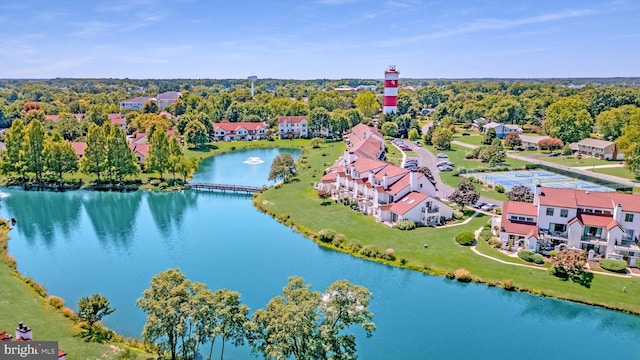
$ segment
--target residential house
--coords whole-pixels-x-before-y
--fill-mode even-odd
[[[637,267],[640,254],[640,242],[638,238],[640,231],[640,195],[617,193],[543,187],[539,185],[535,187],[533,204],[509,201],[504,203],[501,221],[500,238],[504,249],[516,250],[524,248],[546,254],[553,250],[558,251],[565,248],[586,250],[592,260],[601,257],[626,260],[630,266]]]
[[[145,161],[148,156],[149,151],[150,147],[150,144],[146,143],[130,143],[130,145],[129,146],[133,153],[136,158],[138,164],[144,164]]]
[[[56,123],[60,121],[60,115],[45,115],[45,118],[50,121]],[[84,116],[84,114],[72,114],[77,120],[78,122],[81,121]]]
[[[136,97],[134,98],[125,100],[120,102],[120,109],[138,110],[142,110],[145,103],[149,101],[154,98],[148,97]]]
[[[481,130],[483,126],[490,122],[489,120],[483,117],[481,117],[474,119],[472,122],[472,129],[475,130]]]
[[[341,85],[337,87],[332,90],[338,92],[340,93],[349,92],[356,92],[359,90],[356,88],[354,88],[348,85]]]
[[[539,149],[539,145],[540,141],[550,139],[552,138],[548,136],[536,136],[524,135],[520,135],[521,142],[521,146],[528,150],[535,150]]]
[[[605,160],[624,160],[624,155],[621,153],[619,153],[615,143],[610,141],[588,138],[579,141],[572,147],[577,150],[577,153],[584,155],[589,155],[595,157],[601,158]]]
[[[267,126],[265,122],[221,122],[214,124],[214,139],[220,141],[252,140],[266,139]]]
[[[70,143],[73,149],[76,154],[78,159],[80,159],[84,156],[87,145],[86,142],[72,142]]]
[[[107,114],[109,120],[112,125],[116,125],[117,126],[121,129],[126,131],[127,126],[126,119],[122,117],[123,116],[119,113],[109,113],[111,114]]]
[[[120,102],[120,109],[142,110],[145,103],[149,101],[156,101],[159,109],[162,110],[167,106],[174,103],[174,102],[183,95],[179,92],[171,91],[159,93],[156,97],[137,97],[130,99],[125,100]]]
[[[523,130],[519,127],[517,125],[505,124],[494,122],[490,122],[481,126],[482,132],[485,133],[492,128],[496,131],[496,136],[500,139],[504,139],[508,134],[513,133],[522,134]]]
[[[331,192],[331,196],[337,200],[345,200],[356,203],[356,209],[366,214],[375,216],[377,221],[394,223],[400,220],[407,219],[426,225],[437,225],[452,217],[452,209],[435,197],[436,190],[434,184],[430,183],[424,174],[399,167],[382,161],[384,153],[384,142],[380,133],[375,128],[360,124],[353,128],[351,132],[344,137],[348,148],[343,154],[325,173],[317,187]]]
[[[286,138],[304,138],[308,137],[308,121],[307,116],[279,116],[278,119],[278,124],[279,128],[278,132],[281,139]]]

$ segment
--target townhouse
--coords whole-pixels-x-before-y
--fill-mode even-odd
[[[624,160],[624,154],[619,153],[615,143],[610,141],[588,138],[587,138],[570,145],[570,148],[580,154],[584,155],[588,155],[606,160]]]
[[[329,191],[333,199],[355,203],[355,209],[369,215],[374,215],[377,221],[392,224],[405,219],[425,225],[438,225],[452,217],[452,209],[435,196],[436,189],[424,174],[399,167],[380,160],[384,157],[384,142],[383,137],[375,128],[360,124],[353,128],[351,132],[344,137],[348,148],[340,157],[326,172],[316,187]]]
[[[151,101],[155,101],[157,104],[159,109],[162,110],[167,106],[177,101],[182,95],[180,92],[172,91],[168,91],[166,92],[160,93],[155,97],[137,97],[130,99],[124,100],[120,102],[120,109],[138,110],[142,110],[146,102]]]
[[[504,203],[500,229],[500,239],[504,249],[517,250],[523,248],[546,254],[552,250],[559,251],[565,248],[586,250],[591,261],[600,257],[626,260],[629,266],[637,267],[640,254],[640,242],[638,238],[640,231],[640,195],[543,187],[539,185],[534,189],[534,203],[527,203],[508,201]]]
[[[483,133],[486,133],[490,129],[494,129],[496,132],[496,137],[500,139],[504,139],[508,134],[513,133],[522,134],[523,130],[516,125],[508,124],[503,124],[495,122],[489,122],[481,127]]]
[[[307,116],[279,116],[278,119],[278,134],[281,139],[288,138],[304,138],[308,137],[309,133],[308,126],[308,121]]]
[[[214,139],[218,141],[252,140],[266,139],[267,130],[267,126],[265,122],[237,122],[233,123],[229,122],[214,123]]]

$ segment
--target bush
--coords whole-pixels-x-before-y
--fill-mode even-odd
[[[619,273],[625,273],[626,271],[627,266],[627,262],[624,260],[606,259],[606,258],[600,260],[600,267],[606,270]]]
[[[153,186],[157,186],[160,185],[161,181],[160,179],[153,179],[149,181],[149,184]]]
[[[46,298],[48,294],[47,293],[46,289],[41,285],[36,282],[32,278],[26,277],[24,280],[26,284],[30,286],[34,292],[43,298]]]
[[[506,290],[510,291],[514,291],[516,288],[512,280],[508,279],[501,281],[501,286]]]
[[[318,240],[322,241],[323,242],[332,242],[336,234],[335,230],[329,229],[323,229],[318,232],[317,236]]]
[[[458,220],[463,218],[464,217],[464,213],[462,211],[458,210],[454,210],[452,215],[453,219]]]
[[[159,185],[160,189],[166,189],[168,186],[169,185],[165,182],[161,182]]]
[[[398,221],[394,227],[400,230],[412,230],[416,228],[416,225],[414,221],[408,219],[404,219],[399,221]]]
[[[468,246],[472,245],[475,241],[475,237],[473,233],[471,232],[464,232],[459,234],[458,234],[455,239],[457,243],[464,246]]]
[[[495,189],[498,193],[503,193],[505,192],[505,188],[501,185],[497,185],[496,184]]]
[[[520,249],[518,252],[518,257],[525,261],[534,263],[539,264],[543,264],[544,262],[543,256],[530,250],[526,249]]]
[[[469,271],[465,269],[458,269],[454,271],[454,275],[457,280],[461,282],[470,282],[473,280]]]
[[[55,296],[49,296],[47,300],[48,300],[49,305],[57,309],[61,309],[64,305],[64,301],[61,297]]]
[[[74,312],[71,308],[67,307],[65,307],[61,309],[62,314],[66,317],[70,318],[74,318],[75,317],[75,313]]]

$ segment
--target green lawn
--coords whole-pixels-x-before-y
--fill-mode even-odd
[[[463,136],[460,134],[455,134],[453,138],[453,140],[477,146],[482,145],[482,142],[484,138],[484,136],[477,134],[473,134],[472,132],[472,135],[468,136]]]
[[[400,231],[376,222],[372,216],[366,216],[340,204],[321,205],[322,201],[317,196],[310,184],[319,180],[328,160],[337,158],[343,149],[339,144],[327,144],[318,150],[312,150],[308,155],[305,169],[301,169],[298,179],[279,188],[271,188],[265,192],[257,195],[254,200],[256,205],[277,216],[284,222],[304,233],[311,234],[327,228],[333,229],[349,243],[358,242],[364,245],[374,245],[382,250],[393,248],[397,259],[390,264],[401,267],[400,259],[406,259],[405,267],[440,274],[460,268],[468,269],[478,281],[496,284],[507,279],[511,280],[517,287],[541,294],[590,303],[594,303],[618,309],[640,313],[640,304],[637,300],[640,293],[640,278],[629,279],[596,275],[588,288],[572,282],[562,281],[550,275],[545,271],[534,271],[530,273],[527,268],[502,264],[475,254],[469,248],[458,245],[453,239],[456,234],[465,231],[472,231],[487,223],[488,218],[481,215],[466,225],[446,228],[421,228],[410,231]],[[482,252],[497,252],[489,247]],[[626,294],[620,290],[623,286],[627,288]],[[428,244],[428,248],[424,248],[423,244]],[[450,154],[460,149],[453,149]],[[519,259],[511,259],[519,263]]]
[[[73,322],[54,309],[44,303],[43,299],[38,296],[20,279],[12,274],[12,270],[4,261],[0,261],[0,287],[2,295],[0,299],[0,332],[6,331],[13,336],[16,325],[21,321],[33,329],[34,340],[49,340],[58,341],[60,348],[68,353],[67,360],[101,359],[115,359],[117,354],[115,346],[123,348],[122,344],[102,344],[85,342],[83,338],[79,336],[80,330]],[[149,354],[137,353],[147,359]],[[74,308],[72,304],[67,304]]]
[[[389,139],[385,139],[386,153],[386,161],[397,166],[401,166],[402,160],[403,155],[401,151],[391,143]]]
[[[562,165],[570,167],[579,167],[588,166],[609,165],[614,164],[617,162],[604,160],[592,157],[583,157],[580,159],[574,156],[559,156],[553,157],[545,156],[538,159],[539,160]]]
[[[625,167],[615,167],[611,168],[601,168],[587,169],[590,171],[597,173],[605,174],[619,177],[631,180],[635,180],[637,179],[633,173],[633,172],[628,169]]]

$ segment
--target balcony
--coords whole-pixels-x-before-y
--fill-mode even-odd
[[[543,235],[543,238],[548,239],[557,239],[566,240],[568,237],[568,232],[566,231],[553,231],[540,229],[540,234]]]
[[[582,243],[587,243],[595,245],[607,245],[607,239],[602,238],[600,237],[589,235],[584,235],[580,238]]]

